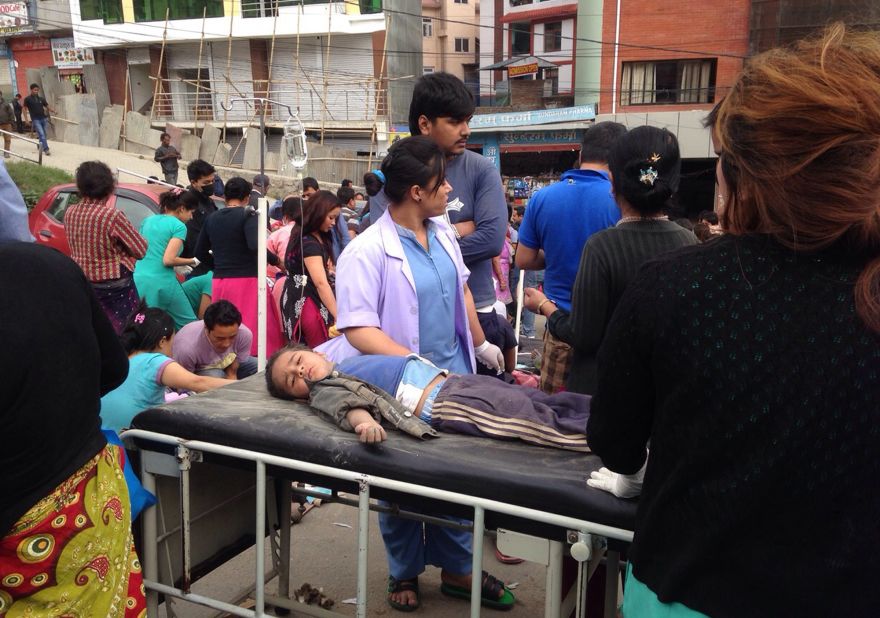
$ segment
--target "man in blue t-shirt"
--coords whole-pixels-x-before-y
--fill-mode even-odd
[[[565,172],[559,182],[542,189],[531,197],[518,232],[519,238],[515,262],[523,270],[544,270],[544,292],[549,302],[566,311],[571,311],[571,294],[584,244],[590,236],[615,224],[621,217],[613,197],[607,161],[611,146],[627,130],[621,123],[601,122],[586,130],[581,148],[579,168]],[[571,348],[565,343],[554,338],[547,329],[544,336],[541,376],[541,389],[548,393],[558,392],[564,386],[570,364]]]
[[[424,135],[432,138],[447,156],[446,179],[452,187],[448,195],[446,215],[458,240],[463,259],[470,272],[468,283],[481,326],[488,341],[505,350],[515,338],[509,322],[494,311],[496,296],[491,260],[501,253],[507,230],[507,207],[500,174],[490,160],[465,148],[470,134],[469,123],[475,109],[473,97],[461,80],[451,74],[439,72],[423,75],[415,84],[409,112],[410,131],[412,135]],[[496,372],[478,363],[478,373],[496,376]],[[509,372],[514,367],[506,367]]]

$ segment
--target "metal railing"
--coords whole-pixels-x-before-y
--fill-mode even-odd
[[[0,134],[4,136],[10,136],[12,139],[21,141],[35,145],[37,153],[35,160],[29,157],[4,148],[0,149],[6,155],[35,163],[42,166],[43,152],[39,140],[28,138],[13,132],[2,130],[0,130]]]
[[[143,430],[133,429],[122,433],[124,440],[140,440],[176,447],[174,458],[179,471],[183,574],[183,589],[158,582],[157,512],[155,506],[144,512],[144,584],[148,592],[148,615],[157,615],[159,593],[247,618],[262,618],[268,604],[314,615],[331,616],[339,614],[309,608],[283,596],[289,588],[289,567],[282,568],[278,596],[266,596],[265,548],[267,507],[267,467],[286,469],[354,483],[358,488],[356,617],[367,618],[367,569],[370,499],[370,488],[374,487],[469,507],[474,511],[472,528],[475,541],[484,537],[486,512],[502,514],[565,529],[572,548],[572,555],[578,562],[578,577],[574,608],[578,618],[585,617],[587,579],[591,571],[601,558],[601,539],[614,539],[631,542],[634,534],[627,530],[572,517],[391,479],[273,455]],[[255,608],[251,610],[213,598],[191,592],[189,585],[191,580],[190,477],[191,462],[202,460],[201,453],[210,453],[242,461],[254,462],[256,469],[255,502]],[[559,541],[549,541],[558,569],[548,568],[545,617],[567,616],[572,608],[562,601],[559,577],[561,573],[562,546]],[[474,576],[471,589],[470,617],[476,618],[480,615],[481,579]],[[474,541],[472,561],[473,574],[482,572],[483,544]],[[156,475],[145,468],[142,473],[144,488],[156,493]],[[289,482],[286,496],[281,497],[282,521],[289,520]],[[290,525],[281,525],[281,545],[289,548]],[[281,559],[289,561],[289,551]]]

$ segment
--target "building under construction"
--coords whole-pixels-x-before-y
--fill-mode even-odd
[[[94,49],[96,62],[104,66],[110,102],[148,118],[152,130],[163,130],[169,125],[198,136],[208,124],[222,131],[223,140],[232,146],[232,161],[241,164],[245,156],[241,139],[262,120],[267,128],[267,152],[277,151],[282,128],[292,110],[299,117],[313,143],[372,157],[385,148],[395,99],[408,99],[411,85],[421,69],[419,15],[408,16],[404,10],[384,10],[380,0],[222,0],[104,0],[97,4],[88,0],[71,0],[72,27],[77,46]],[[413,54],[388,55],[389,44],[397,52],[410,43]],[[405,34],[410,27],[417,35],[408,39]],[[264,104],[256,98],[276,101]],[[386,8],[396,4],[385,0]]]

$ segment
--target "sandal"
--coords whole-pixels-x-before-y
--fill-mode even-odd
[[[393,609],[404,612],[412,612],[418,609],[420,605],[420,600],[418,578],[403,580],[399,580],[389,575],[387,591],[387,602]],[[413,591],[415,594],[416,603],[411,605],[400,603],[392,600],[391,595],[398,592]]]
[[[515,603],[515,597],[511,591],[506,587],[504,583],[485,571],[482,571],[481,605],[488,608],[505,611],[512,609]],[[471,597],[471,589],[449,584],[442,583],[440,590],[445,595],[470,601]],[[499,595],[502,590],[503,594]]]

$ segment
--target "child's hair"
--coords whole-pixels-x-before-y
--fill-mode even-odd
[[[152,351],[156,349],[163,338],[170,337],[175,333],[175,327],[174,322],[170,315],[161,309],[148,307],[145,302],[141,301],[138,307],[129,317],[120,336],[120,342],[128,355],[136,351]]]
[[[290,221],[294,221],[297,216],[299,216],[302,211],[303,205],[303,200],[299,197],[290,196],[286,198],[282,203],[282,217]]]
[[[434,140],[425,136],[413,136],[401,140],[392,145],[381,166],[386,182],[384,189],[387,196],[395,204],[402,202],[412,186],[417,185],[433,192],[437,191],[442,185],[445,179],[445,156]],[[434,178],[432,186],[427,185]]]
[[[609,164],[615,195],[625,200],[628,204],[642,215],[649,216],[659,213],[666,207],[669,200],[679,187],[681,164],[677,137],[668,130],[650,126],[639,126],[622,135],[613,143],[609,156]]]
[[[711,225],[717,225],[719,222],[719,218],[716,212],[709,210],[705,210],[700,212],[699,216],[699,220],[707,223]]]
[[[313,351],[309,347],[304,344],[298,343],[291,343],[279,349],[272,354],[267,361],[265,368],[265,376],[267,389],[270,395],[277,398],[288,400],[295,400],[297,399],[285,392],[274,383],[272,379],[273,369],[274,365],[282,353],[301,350],[308,351]]]
[[[160,194],[159,203],[161,212],[166,213],[170,213],[175,212],[181,208],[191,211],[195,210],[198,206],[198,198],[193,192],[177,188]]]

